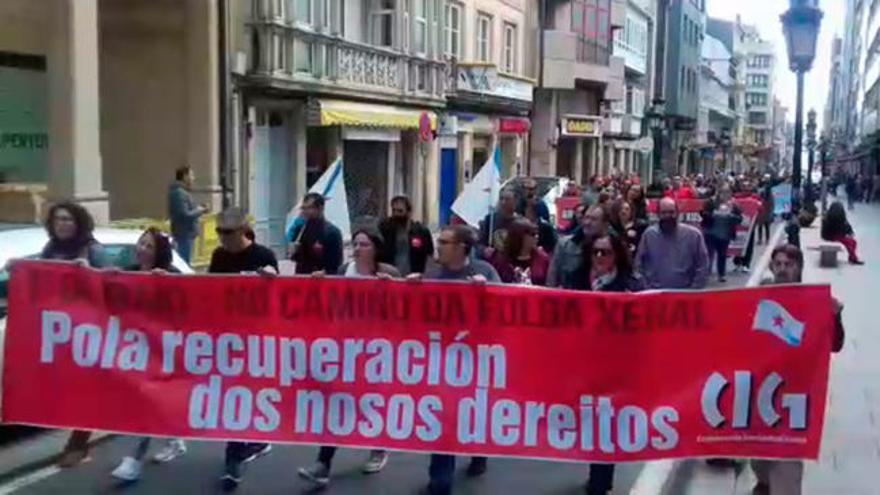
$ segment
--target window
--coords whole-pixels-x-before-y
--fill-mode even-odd
[[[413,0],[414,5],[413,14],[413,39],[412,48],[417,53],[423,54],[427,52],[427,42],[428,24],[427,20],[428,10],[428,0]]]
[[[572,30],[577,36],[576,57],[579,62],[588,62],[603,65],[609,65],[611,35],[610,16],[610,0],[572,0]]]
[[[679,85],[680,91],[685,91],[686,89],[686,68],[682,66],[680,70],[680,76]]]
[[[516,25],[508,23],[504,23],[504,45],[502,65],[505,73],[513,74],[516,72],[517,38],[517,29]]]
[[[462,8],[460,4],[450,2],[446,4],[445,9],[444,37],[445,41],[445,54],[450,57],[461,58],[461,39],[462,33],[461,29],[462,23]]]
[[[768,99],[768,95],[763,93],[746,93],[746,103],[752,106],[767,106]]]
[[[477,17],[477,26],[476,49],[477,60],[484,62],[490,62],[491,58],[491,39],[492,17],[486,14],[479,13]]]
[[[294,22],[305,24],[312,24],[312,0],[291,0],[290,2],[292,5],[290,10],[292,13]]]
[[[285,17],[285,4],[284,0],[272,0],[271,5],[272,13],[271,17],[275,19],[283,20]]]
[[[690,31],[689,18],[686,14],[683,19],[683,23],[682,27],[683,29],[682,38],[686,41],[684,42],[690,43]]]
[[[767,113],[763,112],[749,112],[748,116],[748,120],[749,124],[758,125],[763,125],[767,123]]]
[[[272,61],[272,71],[284,71],[286,68],[285,45],[282,36],[277,32],[273,32],[271,36],[272,54],[273,54]]]
[[[395,0],[372,0],[373,9],[371,13],[371,35],[373,44],[378,46],[389,47],[394,46],[394,34]]]

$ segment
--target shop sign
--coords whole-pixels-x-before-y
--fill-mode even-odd
[[[600,122],[600,117],[564,117],[561,122],[562,136],[599,137],[601,130]]]
[[[498,122],[498,132],[502,133],[519,134],[525,134],[529,132],[530,126],[530,120],[523,118],[500,118]]]
[[[530,82],[498,73],[497,68],[491,65],[463,65],[458,66],[457,90],[478,93],[528,102],[532,102],[534,85]]]

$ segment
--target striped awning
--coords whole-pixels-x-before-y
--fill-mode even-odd
[[[319,126],[345,126],[408,129],[418,129],[420,125],[420,120],[423,113],[427,113],[430,120],[432,129],[437,129],[437,115],[433,112],[387,105],[363,103],[341,100],[334,100],[322,99],[318,101],[319,107]]]

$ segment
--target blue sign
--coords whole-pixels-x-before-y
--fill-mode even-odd
[[[774,215],[780,215],[791,212],[792,186],[790,183],[781,183],[771,189],[774,200]]]

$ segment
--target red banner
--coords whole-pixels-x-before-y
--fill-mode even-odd
[[[738,198],[733,200],[740,208],[744,217],[742,223],[736,227],[736,237],[730,244],[728,250],[728,257],[742,256],[747,247],[749,237],[755,225],[755,221],[762,208],[762,203],[756,199],[748,198]],[[676,200],[679,211],[679,221],[700,228],[702,219],[701,213],[704,208],[705,200],[696,199],[692,200]],[[656,220],[656,214],[659,203],[657,199],[648,200],[648,209],[652,222]]]
[[[2,410],[3,422],[194,438],[288,442],[581,461],[626,461],[693,456],[817,458],[822,433],[833,320],[828,286],[788,286],[714,292],[601,294],[473,284],[245,276],[195,276],[105,273],[58,263],[20,262],[14,266],[4,362]]]

